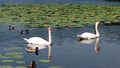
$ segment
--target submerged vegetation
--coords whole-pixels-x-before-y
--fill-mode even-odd
[[[0,5],[0,23],[9,24],[23,24],[33,26],[52,26],[56,27],[61,26],[80,26],[87,23],[89,24],[93,24],[97,21],[103,21],[105,25],[106,24],[120,24],[120,6],[118,5],[97,5],[85,4],[87,5],[79,4],[26,4],[20,4],[18,5]]]

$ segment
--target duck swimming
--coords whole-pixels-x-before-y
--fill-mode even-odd
[[[13,26],[9,25],[9,30],[14,30],[15,28]]]
[[[28,29],[24,30],[21,30],[20,34],[28,34]]]

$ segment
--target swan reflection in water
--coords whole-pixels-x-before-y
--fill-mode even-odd
[[[94,48],[96,53],[98,53],[100,51],[100,47],[98,46],[99,42],[99,38],[95,38],[97,39],[92,39],[86,40],[88,39],[84,40],[77,40],[81,43],[86,44],[90,44],[94,42],[95,40],[95,48]]]
[[[51,60],[51,49],[52,45],[50,44],[51,45],[46,45],[34,44],[27,44],[27,47],[25,48],[28,53],[36,53],[34,54],[38,55],[38,51],[44,49],[48,47],[48,60]]]

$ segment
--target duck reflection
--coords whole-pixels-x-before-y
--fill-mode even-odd
[[[26,49],[28,53],[36,53],[34,54],[38,55],[38,47],[34,48],[36,49],[30,47],[26,47],[28,48],[24,48]]]
[[[99,42],[99,38],[94,39],[86,40],[88,39],[84,40],[80,40],[82,39],[77,40],[81,43],[86,44],[91,44],[91,43],[95,42],[95,48],[94,48],[96,53],[98,53],[100,51],[100,47],[98,46]]]
[[[52,44],[48,45],[44,45],[34,44],[27,44],[27,47],[25,48],[28,54],[29,53],[35,53],[37,56],[39,51],[40,50],[44,49],[48,47],[48,60],[51,60],[51,50]]]

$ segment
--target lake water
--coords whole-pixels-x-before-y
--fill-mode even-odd
[[[39,4],[52,3],[58,3],[62,4],[65,3],[71,3],[84,4],[113,4],[117,5],[120,4],[120,2],[115,1],[111,1],[99,0],[0,0],[0,4]]]
[[[94,26],[87,26],[79,28],[56,28],[52,28],[52,46],[40,45],[42,46],[36,45],[34,45],[40,48],[41,48],[38,53],[38,55],[34,53],[28,53],[25,48],[33,45],[28,45],[26,41],[22,39],[25,38],[23,37],[28,38],[34,36],[39,36],[45,38],[43,39],[48,39],[47,28],[43,28],[39,27],[36,28],[23,26],[18,25],[14,25],[15,29],[10,31],[8,30],[8,26],[6,25],[1,25],[0,28],[0,66],[1,68],[4,66],[9,66],[8,68],[18,67],[23,66],[23,68],[29,65],[32,60],[36,61],[37,65],[37,67],[35,68],[50,68],[54,67],[59,68],[118,68],[120,65],[120,42],[119,43],[120,37],[120,26],[107,26],[101,25],[99,30],[100,32],[100,38],[95,40],[86,41],[83,42],[90,42],[92,43],[88,43],[86,44],[78,41],[78,39],[75,35],[80,34],[87,31],[92,32],[94,32]],[[20,34],[20,31],[24,29],[28,29],[30,33],[26,34]],[[49,56],[51,56],[51,59],[49,59]],[[90,41],[94,41],[92,42]],[[96,45],[97,44],[99,45]]]

